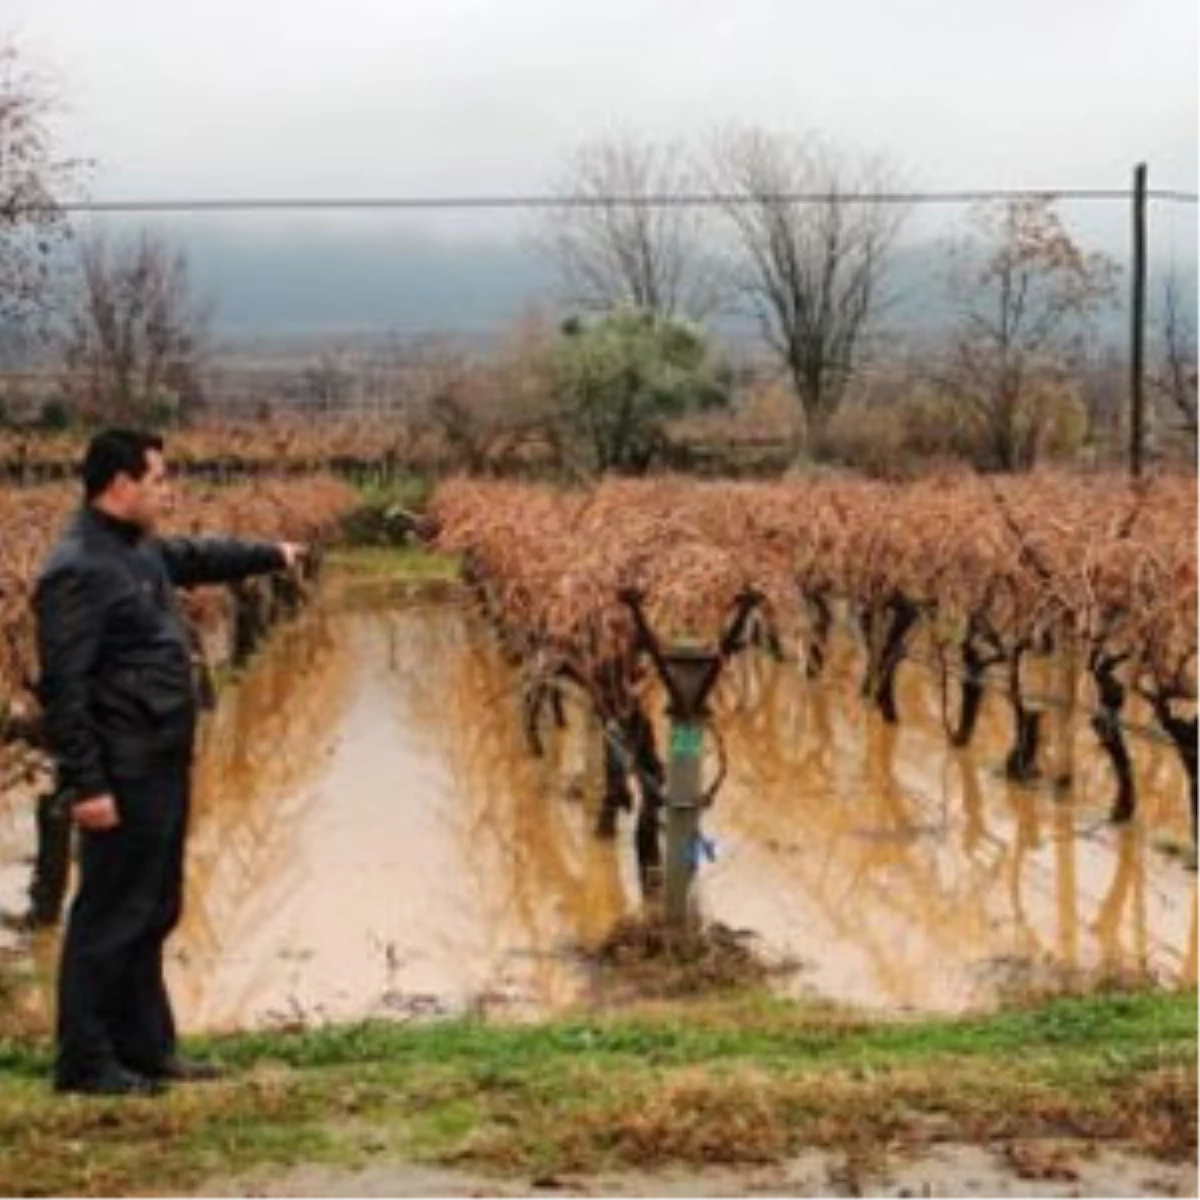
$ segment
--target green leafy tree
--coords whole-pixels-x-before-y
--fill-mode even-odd
[[[686,413],[724,406],[730,397],[727,375],[715,359],[702,333],[694,326],[644,310],[622,309],[592,323],[568,322],[557,345],[551,350],[551,378],[559,422],[569,436],[570,445],[585,456],[589,470],[642,473],[656,464],[667,444],[667,422]]]

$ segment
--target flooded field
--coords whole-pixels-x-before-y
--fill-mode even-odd
[[[382,1013],[421,1014],[475,1009],[524,1015],[553,1009],[587,994],[590,976],[579,951],[641,905],[628,823],[614,843],[593,837],[601,761],[594,729],[581,706],[567,705],[567,729],[550,737],[545,759],[531,758],[521,730],[516,682],[487,634],[452,598],[404,598],[392,587],[364,584],[331,594],[278,636],[206,730],[197,775],[187,914],[171,948],[170,970],[184,1027],[204,1030]],[[884,726],[856,697],[851,646],[844,646],[821,686],[806,685],[793,665],[738,664],[722,687],[719,722],[730,759],[729,776],[704,824],[717,843],[717,860],[700,868],[700,899],[707,917],[755,934],[764,949],[802,964],[781,986],[887,1010],[957,1010],[1086,970],[1147,974],[1166,984],[1196,981],[1196,876],[1163,847],[1189,840],[1182,773],[1169,749],[1137,739],[1140,818],[1117,830],[1105,821],[1112,783],[1082,721],[1070,794],[1012,786],[1002,776],[1009,721],[999,702],[989,702],[970,752],[952,750],[942,730],[939,687],[916,666],[900,669],[900,727]],[[27,813],[10,797],[0,811],[0,905],[19,901],[32,834]]]

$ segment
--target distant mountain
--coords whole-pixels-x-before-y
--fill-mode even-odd
[[[199,233],[189,236],[184,243],[197,284],[215,303],[214,323],[221,333],[311,334],[392,329],[407,334],[446,332],[468,334],[487,331],[512,319],[532,303],[554,297],[554,281],[550,266],[531,251],[510,244],[473,242],[459,246],[447,242],[363,236],[249,237]]]
[[[214,304],[214,329],[223,338],[295,336],[387,331],[408,335],[441,333],[480,338],[496,332],[532,306],[559,309],[553,264],[525,237],[509,230],[491,239],[477,231],[461,238],[383,232],[378,228],[284,228],[269,225],[233,230],[199,220],[163,231],[187,253],[197,285]],[[899,332],[932,333],[952,321],[954,309],[946,287],[947,258],[944,244],[926,240],[897,250],[889,281],[888,327]],[[1118,302],[1102,324],[1105,334],[1123,338],[1128,281],[1122,278]],[[1194,248],[1179,257],[1178,275],[1194,309],[1197,273]],[[1151,305],[1159,303],[1166,266],[1162,259],[1152,264],[1150,286]],[[732,334],[751,330],[748,322],[732,319],[723,323]]]

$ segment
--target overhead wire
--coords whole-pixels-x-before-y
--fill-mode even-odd
[[[758,204],[863,204],[908,205],[963,204],[1024,200],[1041,201],[1098,202],[1130,201],[1134,193],[1128,188],[996,188],[974,189],[867,191],[790,190],[777,192],[710,191],[626,193],[520,193],[347,196],[256,196],[75,198],[54,202],[53,209],[66,213],[119,214],[246,212],[411,210],[481,211],[630,207],[643,208],[727,208]],[[1146,198],[1159,202],[1195,205],[1200,199],[1200,194],[1180,189],[1149,189]],[[44,211],[45,205],[13,208],[14,214]]]

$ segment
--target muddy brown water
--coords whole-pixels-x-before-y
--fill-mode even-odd
[[[628,823],[614,844],[593,837],[600,764],[595,732],[582,706],[568,704],[566,730],[548,733],[545,759],[530,757],[520,729],[516,680],[483,627],[452,597],[423,598],[389,586],[346,584],[281,632],[206,728],[197,767],[187,915],[171,946],[169,968],[182,1022],[187,1029],[224,1029],[381,1014],[414,1016],[474,1010],[523,1016],[556,1010],[587,995],[591,979],[577,948],[595,942],[641,903]],[[779,986],[885,1010],[957,1011],[1082,971],[1145,975],[1168,985],[1195,984],[1197,969],[1196,876],[1163,848],[1189,840],[1182,774],[1169,748],[1135,742],[1142,806],[1137,822],[1116,830],[1104,820],[1113,783],[1084,723],[1074,742],[1076,780],[1069,794],[1012,786],[1001,775],[1010,729],[1002,705],[990,700],[970,751],[953,751],[943,733],[939,690],[921,669],[901,668],[899,728],[882,725],[854,693],[855,648],[846,645],[819,687],[805,683],[794,666],[745,661],[730,671],[717,705],[730,774],[705,822],[718,854],[698,875],[704,914],[753,935],[766,953],[796,959],[803,967]],[[21,892],[31,832],[26,805],[0,800],[0,903],[12,908]],[[44,938],[37,951],[48,966],[54,947]]]

